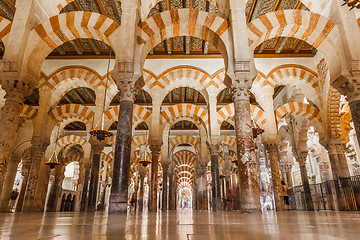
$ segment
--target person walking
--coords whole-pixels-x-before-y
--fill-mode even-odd
[[[12,212],[13,209],[15,205],[17,198],[19,194],[18,189],[16,189],[12,191],[10,195],[10,201],[8,207],[8,212]]]

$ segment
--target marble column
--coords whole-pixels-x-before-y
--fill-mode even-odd
[[[2,114],[0,120],[0,182],[0,193],[1,193],[6,175],[8,164],[11,158],[12,150],[16,139],[19,122],[25,96],[31,93],[29,85],[21,81],[15,80],[12,81],[4,80],[2,82],[2,87],[6,92],[5,99],[6,99],[4,107],[2,109]],[[5,79],[7,78],[6,73],[2,73]]]
[[[136,91],[134,81],[118,81],[117,83],[119,87],[120,93],[119,122],[118,122],[116,138],[114,160],[112,185],[109,203],[109,213],[116,213],[127,212],[128,200],[128,191],[129,179],[131,156],[132,127],[133,111],[135,92]]]
[[[158,185],[158,173],[159,157],[161,149],[161,145],[152,145],[151,144],[150,149],[152,153],[151,173],[150,190],[149,207],[149,211],[157,211],[157,205]]]
[[[89,188],[88,201],[87,211],[90,212],[94,212],[96,211],[97,201],[97,197],[99,181],[99,175],[100,161],[101,153],[104,147],[104,144],[102,144],[97,140],[93,140],[97,142],[96,143],[92,143],[91,147],[92,153],[92,159]]]
[[[198,174],[197,179],[198,183],[197,184],[197,191],[198,197],[197,195],[198,203],[198,210],[206,210],[208,209],[207,205],[208,207],[207,194],[208,196],[207,189],[207,172],[208,164],[205,162],[199,162],[198,167],[197,176]]]
[[[58,197],[62,188],[60,185],[64,177],[63,171],[62,170],[59,165],[59,167],[55,169],[55,172],[53,176],[50,174],[50,181],[53,177],[53,185],[50,191],[49,197],[48,199],[46,211],[49,212],[55,212],[56,210]]]
[[[48,147],[48,142],[39,139],[33,138],[31,149],[32,153],[31,165],[29,175],[28,182],[26,188],[24,200],[22,208],[22,212],[32,212],[35,210],[36,204],[36,193],[38,185],[40,165],[43,163],[42,159],[47,147]]]
[[[87,200],[89,185],[89,178],[90,174],[91,164],[85,164],[84,170],[83,183],[82,193],[81,198],[80,211],[82,212],[86,210]]]
[[[13,191],[13,187],[15,179],[17,173],[17,169],[20,162],[20,157],[16,156],[13,155],[9,163],[3,187],[0,198],[0,212],[8,212],[8,208],[11,192]]]
[[[162,210],[165,211],[168,209],[168,179],[170,162],[167,161],[162,164],[163,170],[163,186],[162,203]]]
[[[343,190],[345,186],[341,186],[345,183],[340,179],[345,178],[350,176],[348,167],[347,166],[347,162],[346,164],[342,161],[344,161],[344,158],[346,162],[344,151],[341,150],[342,145],[340,139],[330,139],[329,144],[325,145],[328,152],[333,178],[333,179],[337,185],[336,189],[335,187],[337,202],[337,208],[341,211],[349,210],[348,209],[349,202],[348,204]]]
[[[22,167],[21,172],[23,179],[22,178],[22,183],[20,191],[17,202],[16,209],[15,211],[17,212],[21,212],[25,194],[26,188],[28,181],[29,174],[31,165],[31,148],[29,148],[25,150],[22,156]]]
[[[241,71],[242,66],[247,69],[247,62],[239,62],[238,67],[240,72],[235,73],[236,77],[232,81],[232,89],[235,113],[235,128],[237,147],[238,166],[240,189],[240,194],[241,212],[257,212],[261,211],[260,198],[260,194],[257,170],[257,165],[252,128],[250,103],[249,90],[251,86],[251,79],[249,79],[249,72]]]
[[[176,210],[176,193],[177,195],[176,188],[177,184],[176,182],[177,178],[174,170],[172,170],[169,177],[169,210]]]
[[[140,187],[138,201],[138,207],[139,211],[142,211],[144,207],[143,208],[144,200],[144,181],[146,174],[147,169],[141,164],[139,164],[139,168],[140,182]]]
[[[219,169],[219,145],[214,143],[211,147],[210,151],[211,155],[211,167],[212,185],[211,183],[212,191],[212,209],[215,211],[221,210],[221,190],[220,179],[219,174],[220,176]]]
[[[49,181],[50,171],[49,167],[44,164],[44,161],[42,161],[39,168],[38,175],[38,182],[36,191],[35,196],[35,200],[32,212],[44,212],[46,199],[47,193],[46,189],[48,189],[48,185]]]
[[[288,165],[286,168],[286,174],[287,186],[289,187],[293,187],[292,171],[292,165]]]
[[[311,194],[310,186],[308,176],[307,170],[306,166],[307,152],[303,152],[305,153],[300,153],[300,155],[297,160],[298,160],[300,168],[301,177],[304,191],[305,200],[306,210],[309,211],[314,211],[314,206]]]
[[[271,174],[273,190],[274,197],[275,201],[276,211],[285,211],[285,207],[284,202],[282,191],[282,186],[279,168],[278,153],[278,144],[275,142],[267,142],[266,145],[269,155],[270,164],[271,170]]]
[[[54,168],[55,169],[51,169],[50,172],[48,188],[47,193],[45,204],[45,212],[49,212],[51,208],[51,204],[53,201],[54,192],[55,188],[56,180],[56,169]]]

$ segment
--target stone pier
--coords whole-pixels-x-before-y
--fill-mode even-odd
[[[161,145],[150,145],[150,149],[152,153],[151,173],[150,189],[149,204],[149,211],[157,211],[157,203],[158,197],[157,199],[158,193],[158,181],[159,157],[161,149]]]

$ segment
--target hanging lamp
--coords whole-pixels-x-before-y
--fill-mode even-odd
[[[143,165],[145,167],[147,167],[152,161],[149,154],[147,154],[148,138],[148,130],[149,130],[147,126],[147,129],[145,131],[146,136],[144,137],[146,138],[145,149],[144,153],[141,155],[140,156],[144,155],[144,158],[140,158],[139,163]],[[147,101],[145,99],[146,109],[147,111],[148,109]]]
[[[95,137],[100,141],[106,140],[105,139],[105,138],[113,136],[113,135],[109,130],[105,129],[104,130],[105,111],[105,105],[107,96],[107,92],[109,77],[110,66],[111,54],[111,50],[110,52],[108,62],[106,78],[105,92],[104,99],[102,115],[99,121],[94,128],[90,130],[90,134]],[[97,128],[100,123],[101,120],[101,128]]]
[[[45,165],[49,166],[50,169],[54,169],[56,166],[60,165],[60,163],[58,159],[56,151],[57,149],[57,143],[59,136],[60,131],[60,127],[59,125],[58,130],[57,136],[56,138],[54,151],[51,156],[47,162],[45,162]]]
[[[348,10],[351,10],[355,8],[356,7],[358,9],[360,9],[360,0],[343,0],[344,2],[341,6],[347,5],[350,9]]]

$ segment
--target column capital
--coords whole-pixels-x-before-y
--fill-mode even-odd
[[[353,60],[351,64],[351,69],[349,73],[341,75],[335,80],[330,84],[335,88],[343,95],[347,96],[347,100],[351,103],[351,102],[360,101],[360,60]]]
[[[219,155],[220,145],[216,143],[217,144],[211,144],[210,149],[210,154],[213,155]]]
[[[120,101],[126,100],[130,101],[134,101],[135,97],[137,93],[145,83],[141,75],[134,72],[134,63],[131,61],[118,61],[117,65],[117,69],[113,71],[112,77],[117,85],[119,90],[120,96]]]
[[[31,152],[33,157],[40,157],[44,154],[46,150],[49,145],[49,141],[42,139],[39,137],[33,137],[32,141]]]
[[[306,164],[307,156],[307,152],[301,152],[297,158],[296,159],[300,166],[305,166]]]
[[[26,96],[30,95],[32,91],[35,87],[34,84],[30,83],[25,83],[24,81],[13,79],[9,79],[10,77],[2,81],[2,87],[6,92],[5,99],[8,100],[18,102],[22,104],[24,101]]]
[[[162,165],[163,171],[168,171],[170,165],[170,161],[164,161],[166,162],[162,162]]]
[[[153,157],[155,155],[159,155],[161,150],[162,144],[158,144],[160,143],[156,144],[152,144],[150,145],[150,149],[152,153]]]
[[[91,136],[89,142],[91,145],[91,151],[96,154],[101,154],[101,153],[103,150],[106,144],[106,141],[101,141],[96,138],[97,137],[92,136],[92,138]]]

